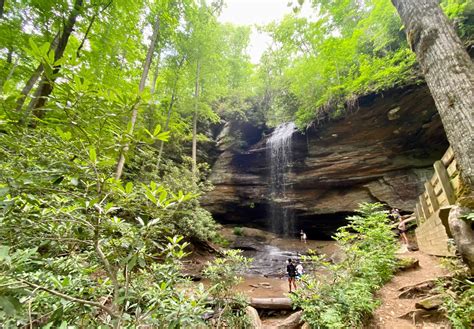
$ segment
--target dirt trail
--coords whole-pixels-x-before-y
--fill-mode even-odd
[[[381,306],[375,311],[373,319],[368,328],[379,328],[388,329],[394,328],[398,329],[413,328],[448,328],[449,326],[445,323],[434,324],[429,322],[417,321],[417,322],[401,319],[399,317],[415,309],[414,304],[422,298],[412,299],[399,299],[400,289],[404,287],[409,286],[446,275],[447,271],[440,267],[440,263],[438,258],[424,254],[418,251],[400,254],[401,257],[413,257],[418,259],[420,266],[414,269],[397,273],[392,280],[383,287],[375,296],[382,301]]]

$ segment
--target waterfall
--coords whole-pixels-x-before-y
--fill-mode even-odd
[[[295,124],[291,122],[279,125],[268,139],[266,145],[267,153],[267,157],[269,161],[270,173],[270,200],[268,222],[268,226],[272,232],[284,235],[289,236],[295,233],[294,213],[292,209],[288,209],[284,204],[288,205],[289,201],[287,197],[287,190],[290,186],[288,182],[288,173],[290,172],[292,160],[292,136],[295,129]]]

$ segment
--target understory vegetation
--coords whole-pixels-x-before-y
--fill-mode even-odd
[[[302,286],[291,298],[295,305],[303,309],[303,319],[314,328],[358,328],[367,320],[378,305],[377,301],[372,294],[391,278],[397,265],[395,252],[398,247],[387,212],[383,210],[383,205],[377,203],[371,204],[365,203],[360,205],[357,211],[358,215],[347,217],[350,223],[346,226],[339,229],[335,237],[345,257],[342,261],[335,264],[324,261],[322,257],[318,255],[304,257],[304,261],[313,266],[323,266],[329,273],[327,278],[316,277],[309,274],[302,276]]]
[[[474,306],[472,301],[474,300],[474,279],[467,266],[458,258],[444,260],[444,265],[447,270],[448,269],[451,275],[445,278],[441,278],[438,283],[437,289],[444,297],[444,301],[441,308],[446,314],[454,328],[470,329],[474,324]]]
[[[217,233],[218,226],[209,212],[200,206],[199,197],[212,188],[207,179],[209,167],[202,159],[207,157],[200,147],[209,142],[209,125],[219,120],[220,109],[233,97],[238,98],[247,83],[246,77],[251,68],[245,49],[249,39],[249,29],[218,23],[217,18],[223,3],[204,4],[191,1],[46,1],[2,1],[0,26],[0,324],[7,327],[64,327],[71,325],[82,327],[189,327],[204,323],[204,316],[214,306],[208,299],[212,291],[195,285],[183,274],[182,259],[187,256],[190,243],[224,240]]]

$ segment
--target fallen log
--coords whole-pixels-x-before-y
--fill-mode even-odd
[[[277,310],[284,309],[292,309],[292,306],[290,298],[282,297],[278,298],[251,298],[250,301],[249,305],[257,309],[273,309]]]

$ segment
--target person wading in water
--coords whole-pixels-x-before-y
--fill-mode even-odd
[[[289,292],[292,293],[292,283],[295,291],[297,288],[296,283],[296,279],[297,273],[296,268],[291,259],[288,260],[287,270],[289,286]]]

